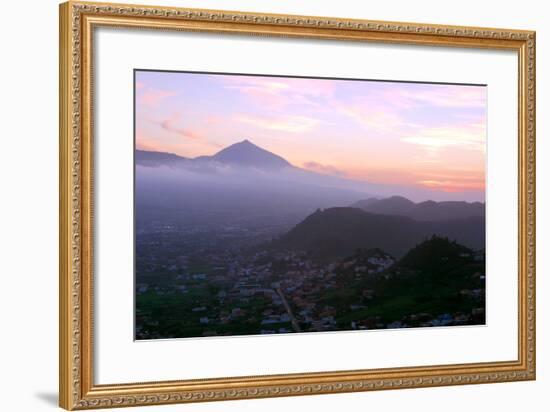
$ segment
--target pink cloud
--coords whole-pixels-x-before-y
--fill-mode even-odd
[[[391,105],[396,108],[405,109],[410,109],[422,106],[427,106],[449,108],[485,108],[486,104],[486,88],[478,86],[433,85],[429,87],[417,88],[413,89],[409,88],[392,88],[381,93],[381,101]]]
[[[275,116],[271,117],[263,116],[254,116],[242,114],[236,116],[234,120],[251,125],[255,127],[263,129],[280,131],[292,133],[300,133],[308,131],[318,126],[321,121],[315,118],[306,116],[292,115]]]
[[[210,114],[209,114],[205,116],[204,121],[206,124],[211,125],[218,125],[222,124],[227,120],[223,117],[225,116]]]
[[[160,151],[159,148],[158,142],[154,139],[149,138],[138,132],[136,135],[136,149],[140,150],[153,151]]]
[[[192,139],[200,139],[203,137],[199,133],[188,128],[185,128],[180,125],[182,116],[178,113],[174,113],[169,117],[165,119],[158,122],[157,123],[161,128],[167,131],[178,135],[185,138]]]
[[[463,125],[446,130],[439,128],[416,124],[407,121],[404,111],[421,107],[434,107],[464,109],[481,109],[486,107],[486,89],[478,86],[449,86],[435,85],[431,87],[426,87],[415,89],[405,87],[399,88],[383,89],[361,97],[344,101],[332,99],[331,104],[334,109],[358,123],[366,131],[374,134],[378,137],[387,136],[399,137],[406,136],[402,141],[413,143],[433,148],[453,145],[484,150],[485,128],[484,118],[480,120],[480,115],[472,116],[463,119]]]
[[[403,131],[405,125],[404,124],[400,116],[390,110],[381,107],[377,105],[362,101],[357,103],[348,104],[336,103],[335,106],[340,113],[351,118],[358,123],[365,129],[372,132],[392,132]]]
[[[333,82],[323,80],[287,78],[242,76],[243,77],[225,77],[219,78],[223,83],[225,89],[236,91],[258,104],[269,107],[273,109],[282,109],[289,105],[305,105],[321,107],[316,100],[322,96],[330,96],[334,93],[335,87]]]
[[[142,105],[151,106],[157,106],[163,99],[174,96],[178,93],[174,93],[176,92],[151,88],[141,84],[141,87],[137,87],[136,83],[136,88],[139,92],[137,98],[138,103]]]

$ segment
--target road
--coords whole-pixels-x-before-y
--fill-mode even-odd
[[[276,292],[280,297],[291,320],[291,323],[293,328],[295,332],[300,332],[302,331],[299,324],[294,315],[291,308],[282,291],[280,288],[276,288]]]

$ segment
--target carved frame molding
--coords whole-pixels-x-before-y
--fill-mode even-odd
[[[72,2],[60,5],[60,405],[69,410],[82,409],[285,396],[514,381],[535,379],[535,32],[529,31],[313,17],[98,3]],[[519,61],[519,128],[518,132],[519,164],[519,286],[519,350],[517,361],[370,370],[363,370],[181,381],[111,385],[93,385],[93,278],[92,257],[93,187],[92,102],[93,82],[92,71],[93,29],[99,26],[129,27],[144,29],[203,31],[236,34],[385,42],[453,47],[467,47],[516,50]]]

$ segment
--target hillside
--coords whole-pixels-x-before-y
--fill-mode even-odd
[[[447,237],[471,248],[476,249],[483,248],[485,241],[485,229],[484,218],[478,217],[432,222],[420,222],[407,217],[369,213],[356,208],[340,207],[316,211],[280,238],[272,243],[275,248],[307,251],[319,256],[327,257],[344,256],[349,254],[358,249],[366,249],[379,248],[399,258],[417,244],[435,235]]]
[[[378,271],[373,274],[361,274],[360,270],[364,264],[357,253],[347,258],[336,268],[333,280],[338,286],[336,291],[318,297],[323,304],[335,308],[337,322],[340,328],[349,327],[350,323],[357,328],[375,329],[389,327],[434,326],[469,324],[483,324],[485,320],[483,309],[485,305],[485,264],[474,251],[464,246],[445,238],[435,236],[415,246],[400,260],[382,272]],[[355,310],[349,310],[351,301]]]
[[[443,237],[433,236],[430,239],[416,246],[412,249],[400,260],[399,265],[406,268],[416,270],[420,270],[432,272],[439,272],[453,267],[462,265],[465,259],[469,259],[475,254],[472,250],[456,242]]]

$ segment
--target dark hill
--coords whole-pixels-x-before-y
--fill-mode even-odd
[[[355,207],[359,207],[368,212],[390,215],[408,216],[407,214],[415,205],[415,203],[405,197],[399,196],[392,196],[392,197],[381,199],[374,199],[372,198],[360,201],[353,205]]]
[[[308,251],[320,257],[327,257],[346,256],[361,248],[364,249],[379,248],[399,258],[417,244],[435,235],[448,237],[472,248],[477,249],[484,247],[485,231],[484,218],[455,219],[446,221],[430,222],[419,222],[407,217],[369,213],[356,208],[330,208],[323,211],[319,210],[311,215],[273,243],[276,248]]]
[[[425,241],[411,249],[400,261],[399,265],[410,269],[434,272],[441,272],[443,268],[447,268],[451,267],[464,265],[465,261],[473,260],[474,251],[447,238],[441,237],[433,235],[429,240]]]

